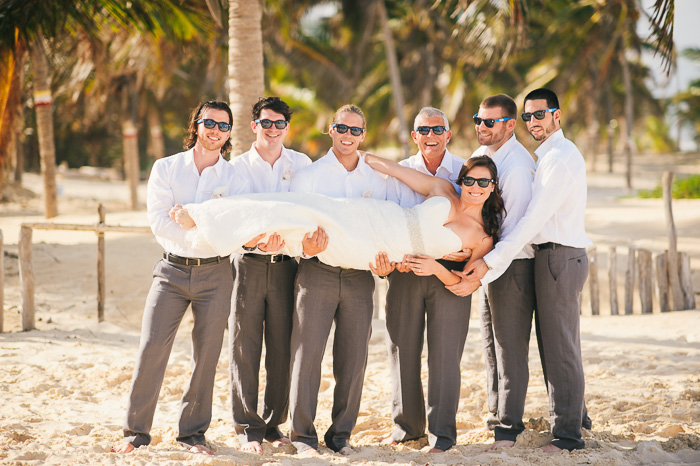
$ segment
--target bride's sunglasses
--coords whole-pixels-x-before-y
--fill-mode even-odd
[[[473,186],[476,181],[479,187],[484,188],[488,187],[489,183],[495,182],[493,179],[481,178],[476,179],[470,176],[464,176],[460,179],[460,183],[468,187]]]
[[[352,136],[359,136],[366,131],[365,129],[358,127],[352,127],[342,124],[337,124],[335,123],[330,126],[333,128],[335,128],[338,133],[343,134],[347,133],[349,129]]]

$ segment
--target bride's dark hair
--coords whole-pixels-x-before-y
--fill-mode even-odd
[[[497,175],[497,167],[491,158],[487,156],[476,156],[468,159],[462,167],[459,174],[458,183],[461,185],[463,179],[474,167],[484,167],[488,169],[493,183],[494,189],[482,207],[482,216],[484,223],[484,229],[486,233],[493,238],[494,244],[498,242],[501,224],[506,214],[505,208]]]

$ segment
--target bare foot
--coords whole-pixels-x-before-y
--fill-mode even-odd
[[[320,454],[318,450],[310,447],[298,453],[297,456],[301,458],[308,458],[320,456]]]
[[[438,448],[431,448],[429,451],[429,453],[443,453],[446,451]]]
[[[349,456],[355,453],[355,451],[351,446],[347,445],[346,445],[338,451],[338,453],[344,456]]]
[[[117,445],[116,445],[111,448],[111,452],[115,453],[126,454],[124,453],[129,453],[135,450],[135,448],[131,443],[127,442],[123,442]]]
[[[241,446],[240,449],[241,451],[254,454],[263,455],[263,451],[260,442],[256,441],[249,441]]]
[[[488,447],[487,447],[485,451],[491,451],[496,450],[502,448],[508,448],[513,447],[515,443],[514,441],[506,440],[499,440],[497,441],[493,441],[495,442]]]
[[[543,446],[539,449],[546,453],[558,453],[562,451],[563,450],[559,448],[552,444],[548,444]]]
[[[197,444],[199,445],[194,445],[189,448],[190,453],[200,454],[213,455],[213,450],[212,450],[203,444]]]
[[[272,442],[271,443],[273,447],[278,448],[284,445],[287,445],[291,443],[290,439],[286,437],[280,437],[280,438]]]
[[[399,443],[390,436],[388,437],[383,439],[381,442],[382,445],[388,445],[395,446]]]

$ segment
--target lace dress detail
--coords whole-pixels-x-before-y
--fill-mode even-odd
[[[405,209],[405,213],[411,246],[414,254],[425,254],[425,248],[418,213],[415,207]]]

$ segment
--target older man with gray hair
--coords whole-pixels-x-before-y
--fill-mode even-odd
[[[460,363],[468,330],[471,298],[457,296],[449,291],[437,277],[415,275],[403,261],[389,276],[386,310],[387,344],[389,353],[392,381],[392,417],[395,424],[394,431],[383,443],[394,444],[424,437],[426,424],[426,411],[421,376],[421,356],[424,334],[427,330],[428,358],[428,387],[427,414],[430,452],[445,452],[456,443],[456,419],[460,390]],[[456,190],[460,191],[457,179],[464,160],[450,153],[446,147],[451,137],[448,120],[442,110],[425,106],[416,117],[411,135],[419,150],[416,154],[400,162],[400,164],[433,176],[437,176],[452,182]],[[415,192],[398,180],[389,177],[386,197],[407,209],[425,201],[425,196]],[[446,256],[438,261],[449,269],[462,269],[468,254],[460,253]]]

